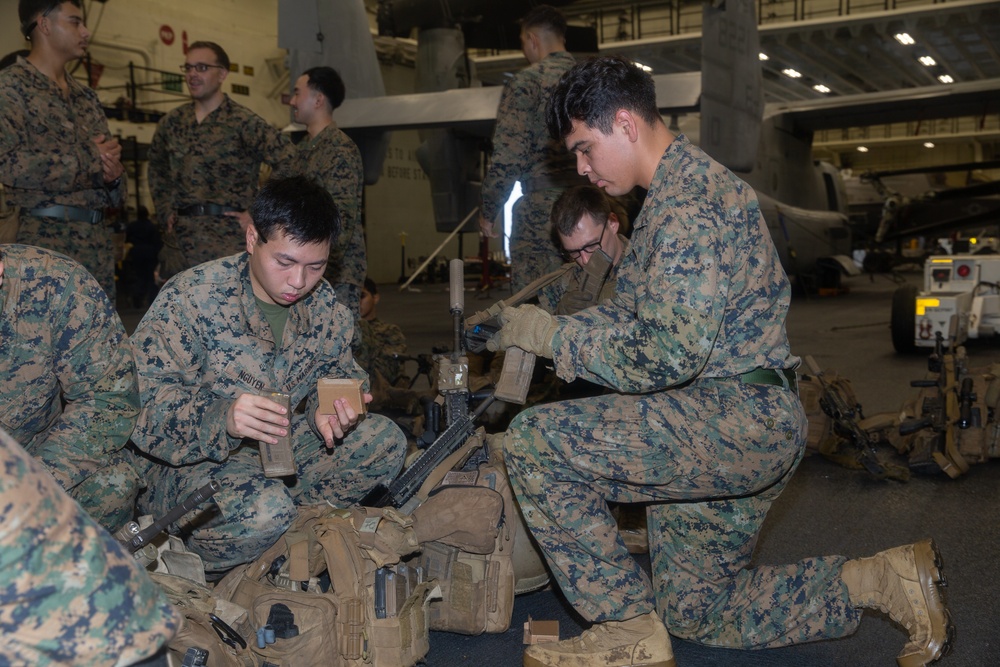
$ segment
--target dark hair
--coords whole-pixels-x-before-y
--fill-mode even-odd
[[[228,71],[230,67],[230,60],[225,50],[217,43],[209,41],[196,41],[188,46],[188,51],[195,49],[209,49],[215,54],[218,64],[225,68]]]
[[[18,9],[18,13],[21,26],[21,33],[25,38],[30,40],[30,35],[37,25],[37,20],[40,15],[47,15],[59,7],[66,2],[73,4],[77,8],[83,9],[81,0],[19,0]]]
[[[0,71],[14,64],[19,56],[24,57],[30,54],[29,50],[22,49],[20,50],[14,51],[0,58]]]
[[[366,277],[364,281],[363,289],[373,296],[378,294],[377,286],[373,279]]]
[[[577,120],[607,135],[611,133],[615,114],[620,109],[626,109],[634,113],[651,125],[661,121],[656,103],[655,85],[650,75],[622,56],[608,56],[589,59],[576,65],[562,76],[551,97],[546,112],[546,122],[552,139],[562,140],[571,132],[573,120]]]
[[[551,213],[551,220],[556,231],[565,236],[570,236],[585,213],[590,214],[594,220],[600,222],[608,218],[613,209],[610,199],[602,189],[592,185],[582,185],[567,189],[562,193],[553,206]]]
[[[293,176],[284,178],[272,178],[263,185],[251,204],[249,212],[261,240],[266,243],[271,234],[282,231],[291,239],[300,244],[327,242],[335,243],[341,228],[341,216],[332,197],[317,181],[305,176]]]
[[[343,81],[337,71],[330,67],[324,66],[317,66],[302,72],[307,78],[309,87],[323,94],[330,105],[331,111],[336,109],[343,103],[346,93]]]
[[[520,24],[523,29],[541,28],[547,30],[561,39],[564,39],[567,31],[567,23],[564,15],[557,9],[551,6],[542,4],[533,8],[521,19]]]

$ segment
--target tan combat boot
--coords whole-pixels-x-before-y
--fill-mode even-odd
[[[941,573],[942,560],[932,540],[928,539],[914,544],[897,547],[869,557],[848,561],[843,566],[841,576],[848,589],[851,603],[856,607],[879,609],[908,630],[910,639],[896,659],[899,667],[921,667],[937,660],[949,651],[954,637],[954,628],[939,588],[947,585]]]
[[[554,643],[539,644],[528,647],[524,652],[523,667],[676,667],[667,629],[654,611],[645,615],[619,622],[611,621],[597,624],[578,637]]]

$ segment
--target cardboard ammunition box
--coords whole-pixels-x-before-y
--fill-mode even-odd
[[[319,403],[319,410],[321,414],[336,414],[334,402],[341,398],[345,398],[359,416],[367,413],[367,407],[364,401],[361,381],[356,379],[322,378],[317,381],[317,387]]]
[[[529,616],[528,621],[524,623],[524,631],[523,644],[535,644],[553,642],[559,641],[559,625],[558,621],[544,621],[534,620]]]

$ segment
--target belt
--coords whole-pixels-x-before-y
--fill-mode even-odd
[[[176,211],[178,215],[187,216],[219,215],[229,212],[242,212],[242,209],[210,203],[204,204],[194,204],[179,208]]]
[[[797,375],[794,369],[767,369],[759,368],[738,376],[741,382],[753,384],[762,384],[780,386],[797,392]]]
[[[43,218],[53,218],[67,221],[88,222],[94,224],[102,222],[104,218],[103,211],[89,209],[72,206],[56,205],[43,208],[36,208],[25,211],[27,215]]]

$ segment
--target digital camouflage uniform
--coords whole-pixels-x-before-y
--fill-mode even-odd
[[[148,490],[138,499],[142,512],[159,515],[214,478],[223,486],[206,509],[189,514],[184,525],[191,531],[187,546],[202,557],[208,571],[222,571],[256,558],[283,534],[296,515],[296,505],[329,502],[339,506],[354,503],[379,482],[390,482],[401,468],[406,447],[405,436],[390,420],[370,413],[329,452],[313,421],[317,404],[316,381],[323,376],[365,378],[351,356],[354,319],[335,299],[332,288],[324,281],[291,308],[280,346],[276,346],[271,330],[253,295],[246,253],[207,263],[176,276],[165,285],[132,336],[143,406],[132,440],[152,458],[148,473]],[[265,478],[255,441],[232,438],[226,431],[226,413],[239,394],[276,389],[290,394],[292,407],[307,399],[305,414],[293,414],[291,430],[298,475],[294,478]]]
[[[295,148],[286,136],[252,111],[225,96],[222,104],[199,123],[196,119],[193,101],[175,108],[160,120],[149,148],[148,183],[158,219],[164,226],[171,212],[196,204],[213,204],[241,211],[248,207],[256,191],[262,162],[269,165],[277,175],[289,175]],[[222,214],[193,216],[176,214],[174,231],[188,267],[245,250],[245,236],[236,219]]]
[[[0,630],[4,638],[0,646],[0,664],[45,667],[57,665],[84,665],[99,666],[130,665],[155,654],[177,631],[181,618],[159,589],[123,548],[62,491],[52,478],[8,433],[0,429],[0,550]]]
[[[551,139],[546,126],[544,110],[548,100],[560,77],[575,64],[574,57],[567,52],[556,52],[515,74],[505,86],[497,111],[497,120],[493,137],[493,153],[482,187],[482,215],[488,221],[496,220],[512,192],[515,182],[520,181],[525,195],[515,203],[510,241],[512,269],[512,291],[516,292],[537,278],[559,268],[563,260],[551,237],[549,216],[553,205],[565,187],[584,182],[575,176],[575,160],[562,144]]]
[[[382,375],[390,385],[395,385],[401,374],[402,363],[392,355],[404,355],[407,349],[405,336],[399,326],[375,318],[370,320],[359,319],[359,323],[362,339],[357,362],[370,376],[374,376],[376,372]]]
[[[539,306],[551,314],[567,315],[576,313],[579,309],[561,301],[567,294],[581,291],[586,274],[584,267],[572,261],[573,267],[557,280],[541,288],[538,294]],[[600,292],[594,301],[595,305],[613,297],[618,271],[618,266],[611,266]],[[629,251],[629,239],[618,233],[618,241],[621,246],[621,258],[625,257]]]
[[[755,369],[795,368],[799,360],[791,355],[784,326],[791,292],[751,188],[680,135],[664,152],[635,228],[630,251],[620,264],[615,298],[574,317],[560,319],[552,344],[556,369],[562,379],[586,378],[621,392],[527,409],[512,421],[505,445],[511,481],[526,519],[564,593],[582,615],[593,622],[630,619],[656,608],[672,634],[706,644],[743,648],[771,647],[851,634],[860,620],[839,575],[843,557],[809,558],[793,565],[748,567],[765,513],[789,480],[804,450],[807,421],[795,391],[777,385],[744,383],[737,377]],[[605,502],[657,502],[648,508],[652,583],[629,554]]]
[[[110,229],[104,220],[97,222],[44,218],[28,215],[29,210],[61,205],[103,212],[106,208],[122,206],[126,188],[124,179],[109,190],[104,181],[102,162],[94,138],[100,135],[110,136],[107,120],[96,93],[67,75],[69,94],[65,96],[59,86],[20,56],[16,63],[0,72],[0,180],[4,185],[8,203],[21,208],[17,242],[51,249],[76,259],[95,277],[114,303],[115,295],[115,259]]]
[[[346,305],[356,316],[360,317],[360,296],[367,270],[365,238],[361,218],[361,210],[363,187],[363,167],[361,155],[353,141],[333,124],[322,130],[316,137],[303,139],[298,146],[300,160],[299,167],[303,173],[317,180],[333,197],[341,217],[341,231],[336,244],[331,249],[330,259],[325,275],[337,294],[338,301]]]
[[[0,300],[0,425],[19,441],[95,519],[112,532],[132,518],[139,480],[126,447],[139,411],[139,397],[134,362],[126,340],[125,329],[103,290],[80,264],[48,250],[24,245],[0,245],[4,268]]]

